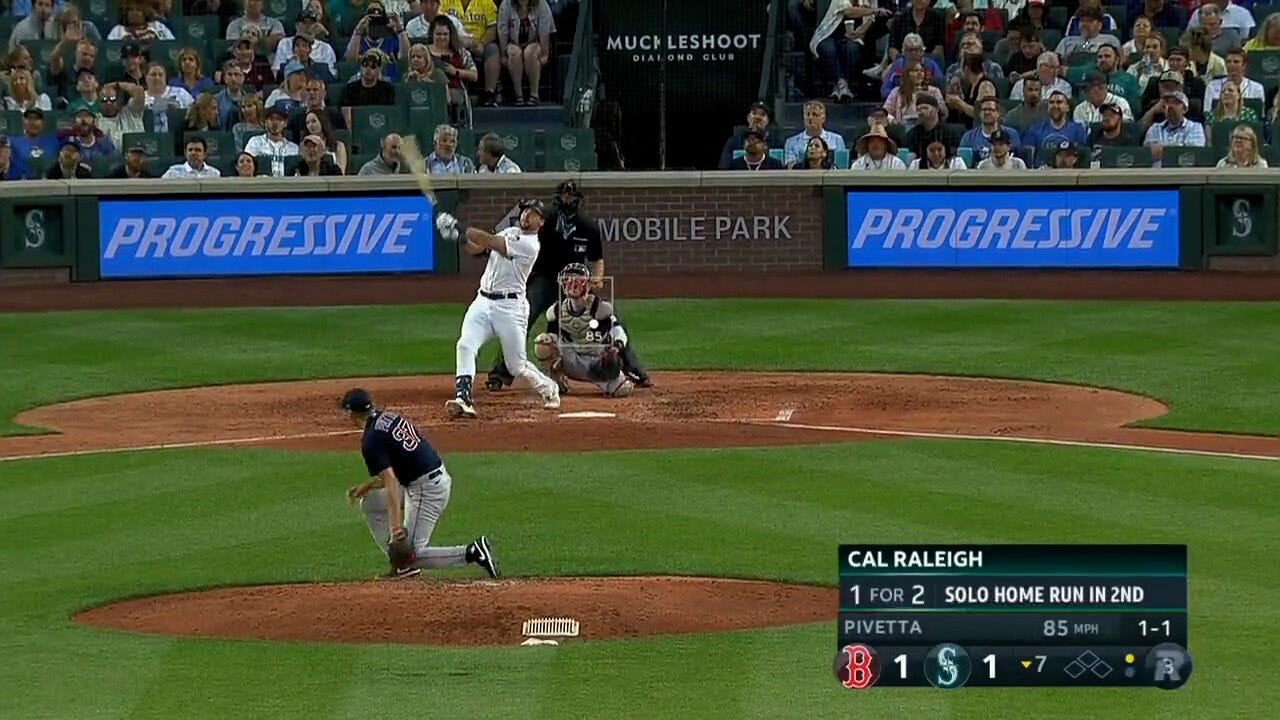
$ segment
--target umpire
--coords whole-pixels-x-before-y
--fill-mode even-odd
[[[530,310],[528,325],[529,330],[559,298],[558,275],[567,264],[580,263],[589,266],[593,278],[604,277],[604,263],[601,238],[597,221],[579,212],[583,196],[574,180],[566,180],[557,187],[554,203],[539,232],[540,251],[527,280],[526,295]],[[628,342],[622,357],[625,374],[639,387],[651,387],[651,382]],[[500,352],[484,384],[489,391],[496,391],[511,385],[514,380]]]

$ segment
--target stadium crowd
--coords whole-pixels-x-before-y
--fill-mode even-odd
[[[556,27],[575,27],[576,0],[179,0],[80,0],[0,0],[0,36],[8,40],[0,69],[0,179],[185,178],[405,173],[399,154],[404,133],[411,133],[432,151],[426,163],[434,173],[518,173],[533,157],[514,158],[511,138],[473,130],[473,107],[505,108],[502,113],[543,104],[542,90],[556,87],[546,71],[554,55]]]
[[[1128,4],[1104,5],[1098,0],[808,0],[787,0],[788,100],[817,96],[803,104],[803,127],[784,129],[771,122],[769,105],[760,101],[749,108],[746,124],[724,143],[721,168],[754,170],[768,167],[886,169],[1157,167],[1265,168],[1280,161],[1280,100],[1280,5],[1237,4],[1224,0],[1129,0]],[[863,121],[840,129],[827,126],[831,104],[846,105]]]

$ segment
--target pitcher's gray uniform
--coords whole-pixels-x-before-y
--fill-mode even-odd
[[[627,333],[618,321],[612,303],[589,292],[589,269],[584,265],[570,265],[559,275],[563,298],[546,311],[547,331],[535,338],[535,354],[548,370],[550,375],[563,385],[566,379],[594,384],[605,396],[624,397],[630,395],[635,385],[623,373],[620,355],[628,340]]]

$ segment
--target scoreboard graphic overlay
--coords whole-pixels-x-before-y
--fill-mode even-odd
[[[1187,548],[1183,545],[842,545],[839,549],[840,600],[835,674],[847,689],[865,689],[875,686],[910,686],[949,689],[971,686],[1181,687],[1191,674],[1187,612]]]

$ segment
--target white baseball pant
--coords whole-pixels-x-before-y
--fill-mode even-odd
[[[485,343],[496,336],[499,341],[507,368],[515,378],[524,378],[534,390],[544,395],[559,387],[527,359],[526,346],[529,305],[524,295],[514,299],[493,300],[478,294],[465,314],[456,348],[456,376],[474,377],[477,353]]]

